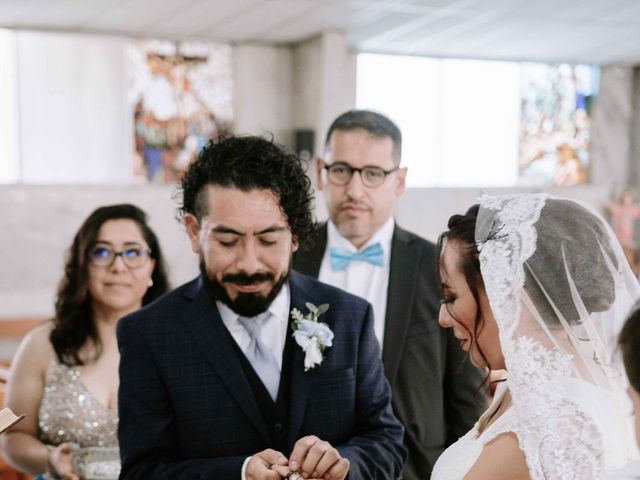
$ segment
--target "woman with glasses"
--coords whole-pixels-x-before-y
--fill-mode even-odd
[[[7,405],[14,410],[26,414],[26,418],[2,437],[2,449],[9,462],[22,471],[47,478],[77,479],[99,474],[99,478],[117,478],[119,467],[117,452],[117,403],[119,354],[116,339],[116,326],[119,319],[159,297],[169,289],[158,239],[147,223],[146,213],[134,205],[122,204],[98,208],[85,221],[77,233],[69,250],[64,273],[58,289],[53,320],[33,330],[23,341],[13,361],[11,378],[7,394]],[[84,465],[85,469],[102,470],[80,472],[83,455],[91,447],[108,447],[92,451],[110,452],[111,459]]]

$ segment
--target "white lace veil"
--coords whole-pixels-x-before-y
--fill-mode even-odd
[[[512,397],[514,420],[512,427],[525,454],[532,479],[595,479],[601,477],[605,468],[624,464],[635,451],[631,422],[631,409],[625,394],[626,378],[620,357],[616,353],[617,336],[631,307],[640,295],[640,289],[610,228],[600,216],[579,203],[542,194],[484,196],[481,200],[476,226],[476,238],[482,275],[492,311],[498,324],[501,344],[508,373],[507,384]]]

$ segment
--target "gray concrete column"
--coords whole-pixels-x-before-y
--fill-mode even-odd
[[[632,67],[612,65],[602,67],[601,72],[599,92],[595,101],[591,127],[592,137],[590,153],[590,182],[596,185],[608,185],[614,190],[620,189],[628,183],[628,168],[631,148],[630,131],[633,115],[633,90],[634,76]]]
[[[349,48],[346,36],[342,31],[327,31],[306,41],[295,45],[293,55],[293,120],[294,128],[314,130],[315,137],[315,154],[321,152],[324,142],[324,136],[328,127],[336,116],[355,105],[356,73],[356,53]]]

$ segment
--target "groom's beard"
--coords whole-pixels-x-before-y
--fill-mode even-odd
[[[220,301],[226,305],[233,311],[239,315],[245,317],[254,317],[266,311],[270,305],[280,292],[284,284],[288,280],[290,268],[276,280],[274,274],[270,272],[248,275],[241,273],[223,275],[222,283],[208,274],[203,260],[201,259],[200,264],[200,268],[205,288],[214,301]],[[250,285],[264,281],[269,281],[274,282],[270,291],[265,295],[257,293],[240,292],[234,300],[230,298],[223,284],[227,282],[245,285]]]

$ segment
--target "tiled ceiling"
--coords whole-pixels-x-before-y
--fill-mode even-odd
[[[359,51],[449,57],[601,63],[640,63],[640,0],[0,0],[0,27],[39,30],[88,32],[153,37],[289,43],[306,39],[326,30],[341,30],[347,33],[351,45]]]

